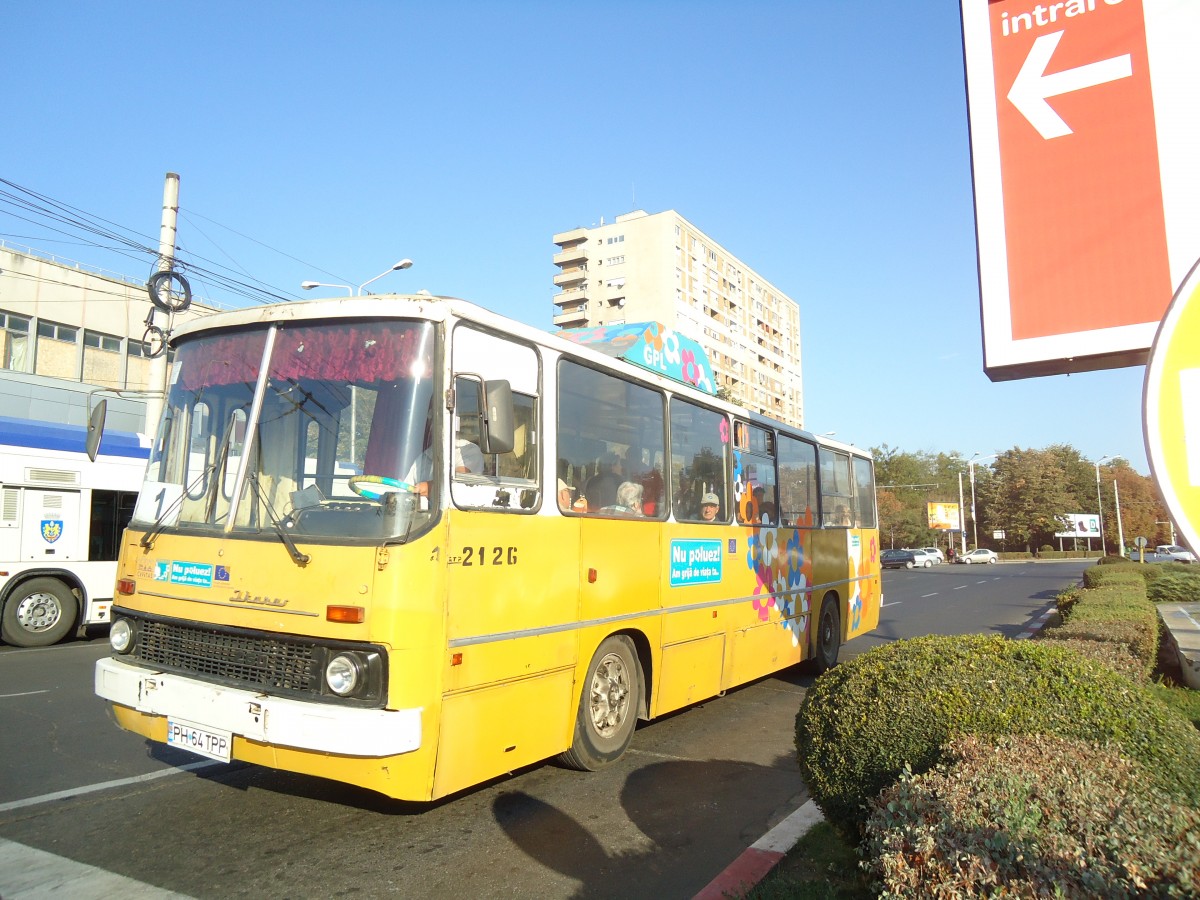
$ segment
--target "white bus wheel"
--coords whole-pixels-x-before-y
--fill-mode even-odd
[[[43,577],[29,580],[18,587],[9,597],[0,616],[0,633],[7,643],[23,647],[39,647],[52,645],[65,638],[75,624],[79,606],[72,591],[62,582],[55,578]]]

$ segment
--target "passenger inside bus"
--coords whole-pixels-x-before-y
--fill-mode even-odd
[[[600,511],[604,513],[632,516],[643,516],[642,503],[644,489],[641,484],[630,481],[624,481],[618,486],[614,504],[604,507]]]
[[[700,515],[702,520],[706,522],[714,522],[718,518],[720,502],[718,496],[714,493],[710,492],[704,494],[701,500],[700,509]]]
[[[587,481],[584,490],[589,510],[598,511],[616,504],[617,489],[621,482],[621,459],[614,453],[609,451],[602,454],[599,471]]]

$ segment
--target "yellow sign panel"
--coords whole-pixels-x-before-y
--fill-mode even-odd
[[[1194,550],[1200,548],[1200,263],[1196,264],[1178,290],[1159,328],[1147,366],[1143,401],[1144,429],[1149,460],[1157,486],[1185,542]]]
[[[941,530],[959,530],[960,524],[959,504],[953,503],[927,502],[929,528]]]

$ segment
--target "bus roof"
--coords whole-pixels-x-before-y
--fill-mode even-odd
[[[0,445],[80,453],[86,453],[87,426],[67,425],[0,416]],[[99,450],[99,455],[145,459],[149,458],[150,442],[146,436],[134,433],[105,430]]]

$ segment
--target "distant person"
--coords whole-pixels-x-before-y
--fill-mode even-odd
[[[700,506],[700,516],[703,521],[708,522],[716,522],[718,517],[720,504],[718,496],[715,493],[709,492],[703,495]]]
[[[947,563],[953,563],[955,556],[955,551],[953,543],[948,546],[947,553]]]
[[[616,504],[616,497],[617,489],[622,481],[620,468],[620,459],[615,453],[607,452],[602,455],[599,471],[587,481],[584,490],[589,510],[595,511]]]

